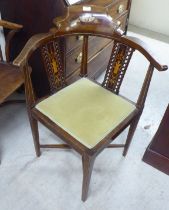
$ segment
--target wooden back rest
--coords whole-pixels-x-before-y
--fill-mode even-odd
[[[49,41],[41,46],[40,50],[44,66],[45,66],[46,74],[47,74],[50,88],[50,92],[53,93],[62,88],[66,85],[65,78],[64,62],[61,51],[60,47],[60,43],[58,39],[54,39],[50,41]]]
[[[114,93],[118,94],[121,84],[126,72],[129,63],[133,53],[134,49],[128,46],[122,44],[116,41],[114,41],[114,46],[113,46],[111,54],[107,68],[105,77],[102,85],[108,89],[111,89]],[[59,41],[57,38],[47,42],[47,43],[41,46],[41,53],[45,67],[46,72],[48,77],[51,93],[55,92],[59,89],[65,86],[65,80],[66,80],[65,76],[64,61],[63,57],[61,57],[61,50],[59,45]],[[88,74],[87,66],[88,56],[88,35],[84,35],[83,48],[81,67],[80,76],[85,78]]]
[[[134,50],[137,50],[147,58],[150,63],[146,77],[138,99],[137,104],[139,107],[143,107],[151,79],[154,67],[161,71],[166,70],[167,66],[160,65],[158,61],[154,59],[148,47],[138,39],[131,37],[123,36],[123,34],[116,23],[105,13],[103,8],[92,7],[92,12],[95,8],[99,12],[90,14],[78,11],[82,11],[82,6],[74,6],[69,9],[67,15],[54,21],[57,26],[48,33],[35,35],[29,40],[19,56],[15,59],[14,64],[19,66],[23,69],[25,76],[25,86],[30,97],[29,99],[31,106],[36,102],[36,98],[32,86],[30,75],[29,59],[35,50],[40,49],[43,60],[49,80],[51,92],[53,93],[66,85],[66,84],[63,54],[61,52],[59,42],[59,38],[63,37],[80,35],[84,36],[82,50],[82,58],[80,76],[85,78],[88,74],[87,70],[88,50],[88,40],[89,36],[97,36],[110,39],[115,42],[114,44],[106,72],[105,78],[102,85],[106,88],[118,94],[122,82]]]
[[[106,72],[105,77],[103,82],[103,86],[117,94],[118,94],[124,77],[128,66],[132,56],[134,49],[129,46],[125,45],[124,45],[121,43],[114,41],[114,44],[109,62]]]

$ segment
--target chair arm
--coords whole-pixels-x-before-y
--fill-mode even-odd
[[[3,20],[0,20],[0,26],[1,26],[5,28],[13,30],[17,30],[23,28],[23,25],[18,24],[11,22]]]
[[[17,56],[13,62],[14,65],[22,67],[23,66],[24,66],[31,55],[37,48],[47,40],[51,38],[52,36],[53,38],[53,35],[49,33],[45,33],[41,34],[37,34],[33,36],[29,39],[24,47],[18,56]]]
[[[10,49],[11,41],[15,34],[17,32],[24,27],[22,25],[7,21],[3,20],[0,20],[0,26],[6,29],[9,29],[10,30],[8,34],[6,36],[5,50],[6,58],[7,62],[10,62]]]
[[[159,59],[155,58],[154,54],[151,50],[149,45],[138,38],[130,36],[124,36],[123,35],[122,40],[123,38],[127,40],[128,43],[129,41],[131,45],[135,47],[134,48],[141,52],[150,62],[156,69],[160,71],[164,71],[168,69],[168,66],[166,65],[161,65],[158,60]]]

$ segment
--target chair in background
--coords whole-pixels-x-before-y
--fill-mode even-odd
[[[46,34],[37,34],[30,39],[18,57],[14,60],[14,64],[19,67],[24,72],[26,97],[27,101],[27,108],[37,156],[40,156],[40,148],[71,148],[75,150],[82,156],[83,172],[82,199],[84,201],[87,199],[88,189],[94,161],[98,154],[108,147],[114,148],[123,147],[123,155],[126,155],[143,109],[153,72],[155,68],[160,71],[166,70],[167,66],[160,65],[143,43],[139,40],[131,37],[123,36],[119,28],[118,24],[114,23],[103,8],[92,6],[88,7],[76,6],[72,6],[68,9],[66,17],[55,20],[56,27]],[[105,38],[115,40],[103,83],[99,85],[97,82],[87,78],[87,73],[88,41],[91,36]],[[133,54],[136,49],[149,61],[149,66],[137,101],[134,103],[119,94],[120,87]],[[70,85],[66,83],[64,68],[64,61],[60,50],[58,41],[60,37],[77,36],[83,36],[82,59],[79,80]],[[33,85],[31,79],[31,67],[29,60],[37,50],[40,50],[42,57],[42,61],[46,69],[51,91],[50,95],[40,99],[37,99],[34,93]],[[65,141],[66,144],[57,145],[41,144],[39,140],[38,122],[42,123],[46,127]],[[130,126],[126,142],[123,144],[111,144],[114,139],[129,126]]]
[[[21,28],[22,30],[22,25],[17,24],[2,20],[0,20],[0,26],[4,28],[4,29],[8,29],[9,31],[6,37],[5,42],[5,51],[6,61],[3,57],[1,47],[0,45],[0,104],[1,106],[6,104],[19,102],[23,102],[25,100],[13,100],[5,101],[8,97],[22,85],[24,81],[22,74],[22,73],[17,66],[14,66],[10,61],[10,53],[11,43],[12,39],[16,32],[18,32]]]

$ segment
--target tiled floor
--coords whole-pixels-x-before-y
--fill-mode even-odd
[[[127,157],[123,158],[121,149],[107,149],[97,158],[92,176],[88,200],[84,203],[80,200],[81,194],[82,171],[80,158],[78,154],[72,151],[56,150],[44,150],[40,158],[36,158],[33,146],[32,139],[27,116],[24,104],[8,106],[0,108],[0,152],[1,156],[0,175],[0,210],[84,210],[165,210],[169,210],[169,177],[153,168],[141,161],[143,155],[159,124],[166,107],[169,101],[169,96],[168,92],[169,86],[169,72],[160,72],[155,71],[148,96],[145,109],[136,132]],[[134,60],[131,64],[122,88],[122,93],[125,93],[133,99],[136,98],[136,86],[139,86],[147,65],[143,57],[136,53]],[[158,41],[129,31],[129,35],[134,35],[140,37],[152,47],[162,63],[169,65],[169,45],[165,42]],[[40,134],[42,142],[55,142],[60,140],[42,126],[40,126]],[[118,140],[123,141],[126,135],[126,131]],[[134,67],[139,63],[138,68]],[[149,129],[144,128],[148,125]],[[138,31],[132,28],[132,30]]]

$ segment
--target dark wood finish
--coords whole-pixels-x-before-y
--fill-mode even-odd
[[[119,42],[114,42],[114,44],[109,62],[106,73],[105,78],[103,84],[103,86],[109,89],[113,89],[115,93],[119,93],[119,90],[124,77],[129,63],[133,53],[134,49],[128,46],[117,43]]]
[[[169,104],[168,106],[158,129],[151,142],[146,150],[143,157],[143,161],[157,169],[169,175],[169,131],[168,127],[169,123]]]
[[[24,74],[25,82],[25,90],[27,101],[27,108],[31,126],[37,156],[40,156],[40,148],[71,148],[77,151],[82,156],[83,172],[82,199],[84,201],[87,199],[88,191],[94,160],[101,151],[108,147],[117,148],[124,147],[123,155],[126,155],[143,109],[154,68],[160,71],[165,71],[168,67],[159,63],[149,52],[149,48],[144,45],[140,40],[130,37],[124,36],[117,23],[112,21],[107,14],[107,10],[103,7],[91,6],[91,11],[87,12],[89,17],[90,17],[92,21],[86,22],[80,18],[87,13],[83,10],[83,6],[70,6],[65,17],[57,19],[56,24],[56,28],[45,34],[38,34],[34,36],[29,40],[20,54],[15,60],[14,64],[21,68]],[[117,126],[104,137],[97,145],[90,149],[78,141],[78,140],[56,124],[46,116],[36,109],[35,105],[40,101],[36,99],[33,87],[33,84],[30,75],[30,71],[29,60],[35,51],[42,48],[50,43],[55,43],[59,37],[63,37],[78,36],[85,36],[83,40],[83,51],[80,75],[86,77],[88,74],[88,65],[87,65],[89,53],[88,52],[88,37],[94,36],[95,37],[101,37],[105,39],[110,39],[109,47],[112,49],[108,60],[107,61],[107,69],[104,81],[102,87],[116,94],[119,94],[121,84],[131,58],[134,51],[137,50],[148,60],[150,64],[137,101],[134,103],[135,107],[134,111],[130,114]],[[60,65],[60,50],[55,47],[47,49],[46,54],[52,59],[48,59],[48,65],[45,65],[46,71],[50,73],[50,77],[46,78],[55,82],[55,90],[56,92],[65,87],[65,73],[63,77],[64,65]],[[40,122],[50,130],[65,141],[66,145],[40,145],[37,122]],[[130,127],[127,139],[125,144],[110,144],[128,125]],[[114,48],[111,42],[115,43]],[[45,56],[42,52],[41,57]],[[59,75],[57,71],[61,72]],[[58,47],[60,45],[54,45]]]
[[[5,99],[13,93],[16,89],[20,87],[21,84],[23,84],[24,79],[18,67],[12,66],[14,65],[4,63],[0,63],[0,104],[5,101]]]
[[[4,20],[0,20],[0,25],[5,31],[6,29],[7,34],[6,32],[5,43],[5,49],[6,61],[9,62],[10,62],[10,58],[11,46],[11,42],[14,40],[11,40],[15,38],[14,37],[18,31],[22,29],[23,27],[24,26],[15,23]],[[4,60],[2,56],[2,52],[1,51],[0,60],[2,61]]]
[[[53,26],[52,20],[57,16],[63,15],[66,5],[65,1],[61,0],[44,0],[40,3],[39,0],[0,0],[0,9],[2,18],[10,21],[18,23],[23,25],[24,27],[14,38],[12,43],[10,55],[10,60],[12,60],[19,54],[21,50],[24,46],[29,38],[33,35],[37,33],[48,32],[49,28]],[[39,60],[39,52],[38,52],[31,61],[33,70],[34,70],[32,76],[36,94],[38,96],[44,95],[49,92],[50,87],[46,80],[46,74],[43,66],[36,61]],[[41,91],[38,91],[40,87]]]
[[[116,19],[121,29],[126,33],[126,29],[127,29],[126,25],[128,21],[131,2],[132,1],[125,0],[115,1],[109,0],[103,1],[97,0],[87,1],[87,5],[97,5],[105,7],[109,12],[109,15]],[[105,39],[101,38],[96,39],[100,41],[99,42],[95,44],[96,40],[92,39],[89,43],[89,48],[88,65],[89,65],[94,62],[95,63],[95,67],[92,71],[92,76],[90,73],[89,76],[91,78],[96,78],[106,69],[106,65],[103,65],[103,63],[100,59],[100,54],[102,54],[103,50],[103,49],[107,48],[107,50],[103,52],[108,54],[104,56],[108,58],[111,52],[107,47],[108,44]],[[71,60],[67,59],[66,66],[68,66],[68,68],[66,68],[67,76],[67,81],[75,81],[76,79],[77,74],[79,74],[80,68],[79,70],[80,62],[78,64],[76,61],[78,57],[78,55],[82,54],[82,42],[81,40],[77,40],[77,35],[71,45],[72,49],[71,50],[70,43],[69,45],[67,40],[66,45],[66,51],[67,51],[72,54],[70,59]],[[96,51],[93,53],[89,51],[94,50],[92,49],[96,48]],[[122,9],[120,11],[119,9],[122,5]],[[81,4],[86,4],[86,2],[85,2]],[[69,56],[68,52],[66,56]],[[58,20],[56,19],[55,23]]]
[[[51,145],[53,144],[48,145],[47,144],[43,145],[40,145],[40,148],[54,148],[67,149],[71,149],[71,147],[69,145],[65,144]]]
[[[82,42],[84,41],[81,41],[80,45],[76,45],[78,46],[72,51],[74,52],[70,51],[67,53],[66,60],[66,66],[68,66],[68,68],[66,70],[68,76],[69,74],[69,78],[73,73],[80,71],[80,67],[82,58]],[[88,61],[89,66],[91,61],[92,62],[93,59],[98,57],[101,52],[110,42],[110,40],[101,38],[99,37],[93,38],[95,37],[89,38],[89,42],[88,46],[89,48],[88,57]],[[81,57],[80,55],[81,53]],[[100,60],[99,61],[100,63]]]
[[[11,100],[5,101],[8,97],[22,85],[24,81],[22,73],[18,67],[11,64],[9,56],[11,48],[11,42],[14,37],[14,36],[23,26],[18,24],[3,20],[0,20],[0,27],[1,27],[8,30],[8,32],[6,36],[5,45],[5,49],[6,61],[3,60],[5,60],[3,57],[1,47],[0,45],[0,107],[6,105],[13,103],[21,103],[25,101],[23,100]]]
[[[83,173],[83,177],[82,190],[83,188],[82,193],[82,201],[86,201],[88,193],[89,186],[92,172],[95,158],[95,156],[91,156],[85,153],[82,156]]]
[[[52,26],[52,22],[53,18],[60,16],[64,14],[69,3],[65,0],[43,0],[39,5],[39,0],[0,0],[0,7],[2,18],[24,25],[24,29],[19,33],[14,38],[12,49],[9,56],[12,61],[16,57],[25,44],[28,39],[34,34],[43,32],[47,32]],[[82,4],[102,6],[109,10],[110,15],[117,20],[122,29],[126,32],[129,15],[131,0],[84,0],[77,3]],[[81,63],[77,63],[77,58],[80,53],[82,49],[82,41],[77,38],[79,37],[75,36],[70,39],[68,37],[60,43],[62,46],[62,51],[65,49],[68,59],[66,59],[66,67],[67,81],[74,81],[79,73],[80,69],[79,68]],[[108,57],[111,52],[107,47],[107,44],[103,38],[98,42],[96,40],[96,45],[94,40],[89,43],[89,47],[92,51],[95,47],[95,49],[88,58],[88,62],[91,66],[96,65],[91,75],[90,73],[88,77],[96,78],[104,71],[106,67],[103,63],[100,54],[104,53],[105,58]],[[50,89],[50,85],[46,80],[46,74],[45,69],[36,61],[39,60],[39,51],[37,53],[31,61],[33,72],[32,76],[36,95],[40,97],[45,95],[49,93]],[[104,51],[105,47],[108,49]]]
[[[0,26],[2,26],[4,28],[14,30],[22,29],[23,27],[23,26],[18,24],[3,20],[0,20]]]
[[[6,98],[11,95],[14,91],[22,85],[24,81],[22,74],[22,73],[18,67],[11,64],[10,62],[9,55],[11,48],[11,43],[14,36],[23,26],[18,24],[3,20],[0,20],[0,26],[4,28],[8,29],[8,33],[6,37],[5,47],[6,61],[4,61],[4,59],[2,55],[2,51],[0,54],[0,102],[1,106],[4,105],[16,102],[23,102],[23,100],[7,101],[5,103]]]
[[[87,65],[88,57],[88,35],[86,35],[85,34],[83,43],[82,56],[82,61],[81,62],[85,65],[81,65],[80,76],[82,77],[86,77],[87,75],[87,67],[88,63]]]

